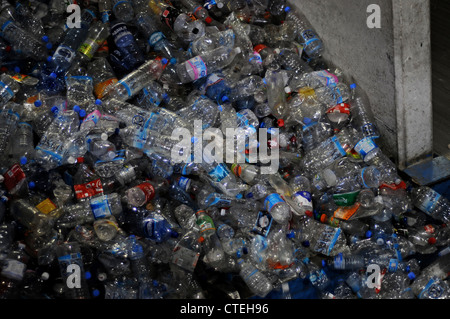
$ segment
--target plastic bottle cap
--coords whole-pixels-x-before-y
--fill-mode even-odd
[[[379,245],[384,245],[385,241],[383,238],[377,238],[376,243]]]
[[[222,96],[221,100],[222,102],[226,102],[230,100],[229,99],[227,96]]]
[[[411,280],[413,280],[417,277],[416,276],[413,272],[409,272],[408,274],[408,278]]]
[[[306,212],[305,210],[305,215],[309,217],[313,217],[313,212],[309,210],[307,210]]]
[[[43,106],[42,105],[42,101],[41,100],[37,100],[34,102],[34,106],[37,107]]]
[[[277,123],[279,127],[284,127],[285,124],[283,119],[279,119],[278,118]]]
[[[222,2],[218,2],[220,3],[217,3],[217,7],[220,9],[223,8],[224,4]]]
[[[88,271],[86,271],[85,274],[85,278],[88,280],[92,278],[92,276],[90,272]]]
[[[98,99],[96,99],[95,104],[98,105],[102,105],[102,100]]]
[[[241,48],[239,47],[237,47],[234,49],[237,54],[241,53]]]
[[[208,24],[210,24],[212,22],[212,18],[208,16],[208,17],[205,18],[205,22]]]
[[[27,158],[24,156],[23,155],[20,159],[20,163],[21,165],[25,165],[27,162]]]
[[[372,236],[372,232],[369,230],[368,230],[365,235],[367,237],[365,238],[370,238]]]
[[[47,62],[51,62],[52,58],[52,56],[48,56],[46,60]]]
[[[101,136],[101,140],[106,141],[108,138],[108,134],[106,133],[102,133]]]
[[[326,214],[322,214],[320,218],[320,221],[323,223],[325,223],[327,219],[327,215]]]
[[[45,36],[41,36],[43,37],[41,38],[43,42],[47,42],[46,43],[49,41],[49,37],[47,35],[43,35]]]
[[[310,245],[309,241],[307,240],[306,240],[302,242],[302,245],[305,247],[309,247]]]
[[[236,197],[237,199],[241,199],[243,197],[241,193],[237,194]]]
[[[294,231],[289,232],[287,235],[286,235],[288,239],[291,239],[295,237],[295,235]]]
[[[428,239],[428,243],[432,245],[436,243],[436,238],[434,237],[432,237]]]
[[[291,93],[292,91],[290,87],[288,86],[287,85],[284,89],[285,93]]]
[[[53,48],[53,44],[49,42],[49,43],[46,44],[46,48],[49,50]]]
[[[67,160],[68,163],[71,164],[75,164],[76,163],[76,159],[74,157],[70,156]]]
[[[79,163],[84,163],[84,157],[79,157],[75,160]]]
[[[350,84],[350,89],[355,89],[356,88],[356,84],[354,83],[352,84]]]
[[[14,68],[14,72],[16,73],[20,73],[21,70],[20,67],[16,66]]]
[[[166,63],[167,65],[168,61],[166,58],[162,58],[161,61],[161,63],[165,65]]]
[[[95,291],[94,289],[92,293],[94,297],[98,297],[100,295],[100,291],[97,289],[95,289]]]
[[[78,113],[79,113],[81,108],[77,105],[76,104],[73,108],[73,112],[74,111]]]
[[[57,77],[56,73],[52,72],[50,75],[50,77],[56,79]]]
[[[50,276],[48,272],[43,272],[41,275],[41,279],[44,280],[48,280]]]
[[[170,64],[175,65],[177,63],[177,59],[176,58],[172,58],[169,60]]]
[[[34,187],[35,189],[35,185],[36,186],[34,182],[30,181],[28,184],[29,188],[33,189]]]
[[[281,53],[281,50],[279,48],[275,48],[277,49],[274,49],[274,53],[279,54]]]
[[[288,6],[286,6],[284,10],[286,12],[288,12],[292,9]]]
[[[81,111],[80,109],[79,116],[81,117],[85,117],[86,116],[86,112],[83,108]]]
[[[55,113],[59,112],[59,110],[57,106],[53,106],[51,109],[52,114],[53,113]]]

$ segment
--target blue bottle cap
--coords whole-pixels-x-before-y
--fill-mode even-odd
[[[307,240],[306,240],[302,242],[302,245],[305,247],[309,247],[310,245],[309,241]]]
[[[288,12],[292,9],[288,6],[286,6],[284,10],[286,12]]]
[[[413,280],[417,277],[416,276],[413,272],[409,272],[408,274],[408,278],[411,280]]]
[[[47,35],[43,35],[45,36],[41,36],[43,37],[41,38],[43,42],[47,43],[49,41],[49,37]]]
[[[50,42],[46,44],[46,48],[49,50],[53,48],[52,42],[51,44]]]
[[[14,68],[14,72],[16,73],[20,73],[20,69],[21,71],[20,67],[16,66]]]
[[[86,271],[85,274],[85,279],[89,280],[90,279],[92,278],[92,274],[88,271]]]
[[[222,97],[221,100],[222,102],[226,102],[230,100],[229,99],[226,95]]]
[[[23,155],[20,159],[20,163],[21,165],[25,165],[27,162],[27,158],[24,156]]]
[[[372,236],[372,232],[369,230],[368,230],[365,235],[367,237],[365,238],[370,238]]]
[[[57,77],[56,73],[52,72],[50,75],[50,77],[56,79]]]
[[[57,106],[53,106],[51,109],[51,112],[56,114],[59,110]]]
[[[177,59],[175,58],[171,58],[170,61],[171,64],[174,65],[177,63]]]
[[[357,88],[356,87],[356,84],[354,83],[352,84],[350,84],[350,88],[353,89]]]
[[[241,193],[237,194],[236,197],[237,199],[241,199],[243,197]]]
[[[292,232],[287,233],[287,235],[286,235],[288,239],[291,239],[295,237],[295,235],[294,231],[290,231]]]
[[[312,119],[307,117],[306,116],[303,120],[306,125],[310,124],[312,121]]]
[[[324,259],[321,261],[322,267],[324,267],[326,266],[326,261]]]
[[[238,250],[236,253],[236,257],[239,258],[241,258],[241,252]]]
[[[167,64],[168,60],[166,58],[162,58],[161,60],[162,64],[165,64],[163,65]]]
[[[98,297],[100,295],[100,291],[97,289],[95,289],[95,291],[94,289],[92,293],[94,297]]]
[[[42,106],[42,101],[40,100],[36,100],[34,103],[35,107],[39,107]]]
[[[73,111],[74,111],[78,113],[79,113],[81,109],[80,108],[78,105],[76,105],[73,107]]]
[[[79,113],[80,118],[81,117],[85,117],[86,115],[86,111],[83,109],[81,109]]]
[[[31,181],[28,183],[28,187],[32,189],[35,188],[36,185],[35,184],[33,181]]]
[[[102,105],[102,100],[98,99],[96,99],[95,104],[98,105]]]
[[[48,62],[50,62],[52,60],[52,56],[48,56],[46,60]]]

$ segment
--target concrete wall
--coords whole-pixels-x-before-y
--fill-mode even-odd
[[[289,4],[303,12],[324,42],[326,50],[323,56],[352,77],[368,94],[382,137],[379,143],[385,153],[394,158],[400,167],[404,167],[430,154],[432,150],[431,109],[431,73],[429,17],[429,0],[289,0]],[[372,4],[379,5],[381,28],[368,28],[367,21],[372,12],[367,12],[367,7]]]

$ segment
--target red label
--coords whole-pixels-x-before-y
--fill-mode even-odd
[[[26,176],[19,164],[14,164],[4,175],[4,183],[8,191],[10,191],[16,187],[20,181],[21,181],[26,178]]]
[[[340,113],[349,115],[350,113],[350,105],[347,103],[342,103],[328,109],[326,113]]]
[[[93,181],[83,184],[74,185],[75,194],[77,199],[82,199],[92,197],[103,193],[103,191],[102,184],[100,179],[98,179]]]
[[[143,183],[136,186],[136,187],[140,188],[144,193],[146,198],[146,202],[147,202],[154,198],[155,194],[155,190],[152,184],[148,183],[149,182],[145,182]]]

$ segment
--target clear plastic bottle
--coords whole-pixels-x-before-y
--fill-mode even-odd
[[[146,181],[138,185],[128,189],[126,192],[127,200],[130,205],[139,207],[144,205],[153,199],[159,192],[164,191],[167,187],[166,181],[162,180],[153,180],[151,181]]]
[[[103,99],[110,89],[111,90],[118,81],[118,80],[111,66],[106,58],[101,57],[92,61],[88,66],[88,72],[89,76],[93,79],[94,91],[95,97],[99,99]]]
[[[450,254],[447,254],[438,258],[424,269],[421,272],[415,279],[411,285],[411,289],[415,296],[420,299],[445,299],[449,298],[450,290],[448,285],[445,280],[448,276],[450,261]]]
[[[181,4],[198,19],[203,21],[208,24],[212,23],[212,19],[209,15],[208,11],[198,2],[194,0],[180,0]]]
[[[152,81],[159,78],[163,70],[163,66],[167,60],[163,59],[161,60],[155,59],[151,59],[153,60],[149,60],[143,64],[137,69],[118,81],[114,86],[110,88],[108,94],[104,98],[105,100],[112,99],[123,101],[130,99],[134,96],[148,84]]]
[[[65,79],[67,91],[66,94],[68,104],[68,108],[71,109],[76,106],[84,110],[89,113],[94,112],[95,98],[93,92],[93,82],[91,77],[85,76],[69,76]]]
[[[431,188],[426,186],[421,186],[413,189],[411,194],[414,205],[426,214],[439,221],[445,223],[450,223],[450,204],[448,200],[440,194]]]
[[[306,176],[298,175],[291,180],[289,184],[291,188],[293,193],[291,198],[297,205],[293,213],[300,214],[311,215],[313,210],[313,205],[311,191],[311,187],[309,179]]]
[[[352,124],[364,137],[377,138],[380,136],[371,107],[368,96],[358,85],[354,83],[350,85],[350,90],[351,96],[350,101],[350,108],[352,119]]]
[[[34,35],[29,33],[20,27],[16,22],[11,19],[2,15],[0,17],[0,21],[2,34],[2,38],[4,39],[13,46],[14,46],[15,50],[19,50],[23,55],[34,60],[39,61],[44,61],[47,57],[47,49],[44,43],[38,40]]]
[[[0,77],[0,107],[3,107],[9,101],[18,93],[20,89],[20,85],[8,75],[3,73]]]
[[[27,122],[19,122],[17,125],[17,129],[15,135],[17,142],[12,144],[10,148],[10,156],[12,161],[16,162],[23,157],[28,158],[34,158],[34,150],[33,131],[32,126]]]
[[[236,54],[240,53],[240,48],[238,47],[232,49],[224,47],[219,47],[205,54],[194,57],[185,62],[176,65],[176,71],[182,83],[189,83],[199,79],[206,76],[206,75],[222,69],[231,63],[234,58]]]
[[[283,225],[287,224],[291,217],[291,208],[283,199],[278,193],[272,193],[265,198],[264,202],[265,210],[271,214],[274,220]]]
[[[235,42],[235,35],[233,29],[228,29],[228,30],[211,33],[207,33],[201,37],[194,40],[190,45],[190,49],[194,56],[201,55],[213,50],[220,46],[228,47],[233,49]]]
[[[240,269],[239,273],[241,277],[247,285],[250,290],[256,295],[263,298],[269,294],[273,289],[273,287],[271,283],[265,275],[250,263],[244,259],[240,258],[238,262]]]
[[[303,45],[305,53],[311,58],[314,59],[320,57],[323,52],[324,48],[323,42],[311,26],[309,22],[306,18],[303,13],[296,9],[292,8],[288,11],[286,17],[286,21],[293,21],[297,29],[297,39],[299,43]]]
[[[111,0],[112,7],[112,11],[116,19],[117,19],[124,22],[131,22],[134,18],[134,12],[133,7],[130,1],[116,0]]]

